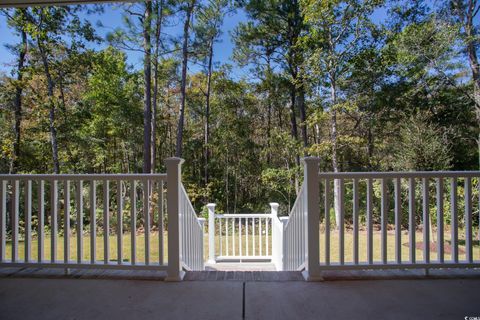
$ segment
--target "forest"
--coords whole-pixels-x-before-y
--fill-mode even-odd
[[[280,202],[283,212],[293,205],[302,177],[301,157],[316,156],[321,157],[321,171],[381,171],[478,170],[480,163],[480,68],[478,60],[480,3],[476,0],[411,1],[398,0],[156,0],[131,3],[1,9],[9,27],[1,33],[15,34],[15,42],[3,43],[12,54],[13,60],[0,62],[11,67],[0,69],[0,173],[116,173],[165,172],[164,159],[173,156],[184,158],[183,180],[194,206],[200,210],[209,202],[216,202],[218,212],[262,212],[268,208],[268,202]],[[232,63],[216,61],[215,44],[222,40],[224,22],[240,12],[245,16],[229,35],[233,44]],[[112,5],[122,12],[122,24],[103,37],[89,16],[104,10]],[[127,57],[130,51],[142,56],[141,67],[130,66]],[[174,24],[182,31],[179,36],[167,33]],[[245,69],[245,76],[237,77],[234,70]]]

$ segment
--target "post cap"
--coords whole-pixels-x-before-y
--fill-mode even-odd
[[[300,160],[306,164],[314,163],[318,163],[320,162],[320,158],[319,157],[310,156],[306,157],[305,157]]]
[[[272,202],[268,204],[272,207],[271,208],[277,209],[279,206],[279,204],[275,202]]]
[[[215,208],[216,204],[214,203],[209,203],[205,206],[207,206],[207,208]]]
[[[172,164],[170,163],[179,164],[183,164],[185,160],[181,158],[177,157],[169,157],[164,160],[166,164]]]

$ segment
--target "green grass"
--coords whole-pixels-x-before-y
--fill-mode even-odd
[[[338,231],[332,230],[330,240],[331,262],[339,262],[339,236]],[[353,262],[353,232],[350,231],[345,233],[345,242],[344,246],[345,258],[345,262]],[[359,262],[367,262],[367,235],[366,231],[359,231]],[[396,243],[394,231],[387,232],[387,261],[395,261],[395,253]],[[381,261],[381,232],[376,230],[373,234],[373,261]],[[401,253],[402,261],[409,261],[409,256],[410,252],[409,245],[409,237],[407,231],[402,231],[401,238]],[[320,233],[320,261],[325,262],[325,232]],[[462,260],[466,259],[464,241],[459,241],[459,259]],[[480,259],[480,248],[477,240],[474,244],[473,255],[475,259]],[[416,249],[416,261],[424,261],[423,249]],[[423,248],[423,236],[422,232],[416,232],[416,243],[421,243],[419,247]],[[444,249],[450,245],[450,233],[444,233]],[[433,261],[437,259],[437,252],[430,249],[430,260]],[[444,256],[445,261],[452,259],[451,254],[445,251]],[[462,231],[459,231],[460,240],[465,238],[462,235]],[[433,242],[432,237],[429,238]]]
[[[159,262],[159,237],[158,232],[151,232],[150,237],[150,262]],[[339,262],[339,240],[338,231],[332,230],[330,244],[331,262]],[[136,234],[136,262],[145,262],[145,239],[144,234]],[[345,262],[353,261],[353,235],[352,231],[345,231]],[[367,240],[366,231],[359,231],[359,260],[365,262],[367,258]],[[123,254],[122,259],[125,263],[131,260],[131,234],[125,233],[123,237]],[[393,261],[395,257],[395,236],[393,231],[389,231],[387,235],[387,255],[389,261]],[[380,231],[374,231],[373,256],[375,261],[381,261],[381,235]],[[109,261],[117,261],[117,235],[109,235]],[[104,240],[102,234],[96,236],[96,260],[100,262],[104,261]],[[409,261],[408,232],[402,230],[402,261]],[[83,261],[90,261],[90,236],[86,233],[83,237]],[[70,238],[70,259],[75,261],[77,257],[77,237],[74,233]],[[64,238],[59,236],[57,240],[57,260],[64,261]],[[47,234],[45,238],[44,251],[44,260],[50,260],[51,250],[51,238]],[[465,259],[464,231],[459,230],[460,243],[459,248],[459,260]],[[323,230],[320,234],[320,261],[325,262],[325,234]],[[32,261],[36,261],[38,256],[38,241],[33,238],[31,248]],[[475,260],[480,260],[480,247],[478,241],[474,241],[473,255]],[[24,241],[19,241],[18,259],[23,260],[25,246]],[[204,235],[204,255],[206,260],[208,254],[208,234]],[[166,233],[164,239],[164,262],[168,260],[167,249],[168,241]],[[220,255],[220,238],[217,234],[215,241],[216,255]],[[229,246],[229,254],[233,256],[233,238],[230,234],[228,238]],[[423,261],[423,250],[417,249],[416,254],[417,261]],[[226,243],[227,237],[223,234],[222,239],[223,256],[226,254]],[[7,242],[7,248],[6,255],[7,259],[11,259],[11,242]],[[246,237],[243,233],[242,238],[243,254],[246,255]],[[239,254],[239,240],[238,233],[235,237],[235,251]],[[251,234],[249,239],[249,254],[252,255],[253,241]],[[416,232],[416,242],[422,242],[422,232]],[[445,245],[449,245],[450,233],[445,231]],[[259,240],[257,235],[255,243],[256,253],[259,254]],[[430,257],[433,262],[437,257],[437,252],[431,251]],[[262,254],[266,255],[266,241],[264,236]],[[445,253],[445,260],[451,259],[451,253]],[[271,254],[271,245],[269,245],[269,254]]]
[[[157,231],[150,234],[150,262],[159,262],[159,235]],[[136,236],[136,262],[145,262],[145,237],[143,233]],[[131,234],[126,232],[123,236],[122,250],[123,249],[122,259],[125,263],[131,261]],[[109,261],[118,261],[117,248],[117,235],[109,235]],[[96,260],[100,262],[104,260],[104,239],[103,235],[97,235],[96,240]],[[91,244],[90,235],[86,234],[83,237],[83,261],[90,261],[91,257],[90,252]],[[70,236],[70,259],[77,261],[77,242],[78,240],[76,235]],[[64,261],[64,238],[59,236],[57,239],[57,260]],[[51,257],[51,237],[46,234],[44,246],[44,259],[48,261]],[[38,260],[38,241],[34,238],[31,245],[31,256],[33,261]],[[24,260],[25,244],[23,240],[19,242],[18,256],[20,260]],[[168,240],[166,235],[164,235],[164,261],[168,260],[167,252]],[[10,260],[12,248],[11,242],[7,242],[6,258]]]

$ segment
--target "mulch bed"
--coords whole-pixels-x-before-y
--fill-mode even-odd
[[[448,243],[444,243],[444,253],[447,254],[451,254],[452,252],[452,246]],[[430,242],[430,252],[437,252],[437,243],[435,242]],[[423,243],[422,241],[414,243],[417,250],[423,250]],[[465,250],[460,247],[458,247],[458,253],[461,254],[465,254]],[[408,247],[409,247],[409,243],[404,243],[403,246]]]

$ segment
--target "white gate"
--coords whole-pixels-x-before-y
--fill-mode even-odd
[[[215,214],[215,204],[207,204],[209,216],[209,263],[215,263],[221,261],[270,261],[275,263],[281,261],[283,236],[283,224],[279,219],[277,215],[278,209],[278,204],[271,202],[271,213],[265,213],[223,214]]]

